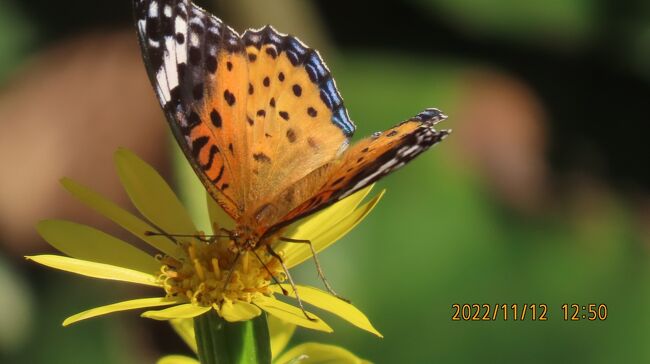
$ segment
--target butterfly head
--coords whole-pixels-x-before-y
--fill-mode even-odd
[[[255,232],[255,230],[245,225],[240,225],[233,230],[229,232],[230,238],[234,244],[232,248],[233,250],[238,251],[242,249],[245,250],[253,250],[258,244],[260,240],[260,236]]]

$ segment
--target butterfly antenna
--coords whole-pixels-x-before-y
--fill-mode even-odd
[[[304,306],[292,277],[282,259],[272,248],[270,245],[266,245],[267,252],[274,257],[279,261],[289,281],[298,302],[298,304],[304,315],[308,320],[312,321],[316,321],[318,320],[309,316],[304,308]],[[285,291],[283,288],[283,294]]]
[[[210,234],[210,235],[186,234],[169,234],[164,232],[162,233],[150,231],[145,231],[144,236],[164,236],[169,238],[174,241],[176,240],[172,238],[180,238],[184,237],[189,238],[195,238],[199,240],[207,243],[212,242],[212,239],[216,238],[229,237],[229,235]]]
[[[280,283],[261,258],[255,251],[256,250],[251,250],[251,251],[262,265],[263,265],[265,269],[270,275],[273,281],[281,288],[284,295],[288,295],[288,292],[282,287]]]
[[[338,295],[333,289],[326,278],[323,271],[317,256],[317,253],[311,241],[306,239],[295,239],[284,237],[280,237],[279,240],[284,242],[293,243],[299,243],[308,244],[310,248],[316,267],[318,275],[321,280],[329,293],[345,302],[350,303],[351,301],[343,297]]]
[[[163,236],[175,243],[177,243],[179,242],[175,239],[174,238],[175,236],[166,232],[161,229],[156,227],[160,232],[156,232],[147,230],[147,231],[144,232],[144,236]]]

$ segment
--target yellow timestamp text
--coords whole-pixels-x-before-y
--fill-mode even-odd
[[[606,321],[608,314],[608,309],[606,304],[597,304],[593,303],[582,305],[575,303],[571,304],[566,303],[561,306],[563,313],[563,321],[579,321],[583,320],[594,321]]]
[[[508,321],[522,321],[526,320],[535,321],[544,321],[548,320],[548,304],[486,304],[458,304],[456,303],[452,305],[452,321],[495,321],[499,320]]]
[[[451,321],[547,321],[549,317],[549,307],[546,303],[532,304],[489,304],[485,303],[481,304],[475,303],[471,304],[467,303],[463,304],[455,303],[451,305],[452,311]],[[564,321],[605,321],[608,316],[608,308],[606,304],[587,303],[583,305],[575,303],[565,303],[561,305],[561,316]]]

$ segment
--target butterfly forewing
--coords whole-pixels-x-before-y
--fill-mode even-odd
[[[157,0],[136,0],[136,12],[140,41],[151,78],[160,102],[166,112],[176,138],[205,186],[228,213],[236,219],[267,214],[266,220],[281,217],[271,212],[296,207],[310,191],[314,193],[320,184],[310,185],[304,193],[286,195],[281,209],[269,204],[278,193],[337,156],[345,147],[355,128],[349,117],[329,71],[317,53],[293,37],[281,34],[270,27],[248,31],[241,37],[215,17],[187,1]]]
[[[241,216],[243,195],[233,186],[238,184],[239,173],[236,156],[228,153],[240,139],[233,136],[239,128],[237,124],[245,112],[245,90],[236,80],[248,77],[242,43],[238,35],[218,19],[187,1],[159,0],[135,0],[136,18],[139,38],[149,75],[176,139],[199,177],[208,190],[228,213],[235,218]],[[227,64],[239,64],[235,70]],[[242,98],[239,104],[235,103],[238,97]]]

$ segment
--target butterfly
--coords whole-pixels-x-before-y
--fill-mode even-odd
[[[345,198],[401,167],[449,134],[447,130],[435,131],[434,125],[447,117],[433,107],[383,132],[378,132],[349,146],[355,129],[330,72],[317,51],[308,47],[295,37],[277,32],[272,26],[247,30],[240,35],[216,17],[187,0],[135,0],[136,22],[139,40],[149,77],[175,137],[197,175],[213,198],[235,221],[237,226],[230,235],[239,247],[253,249],[270,244],[274,234],[290,224]]]

